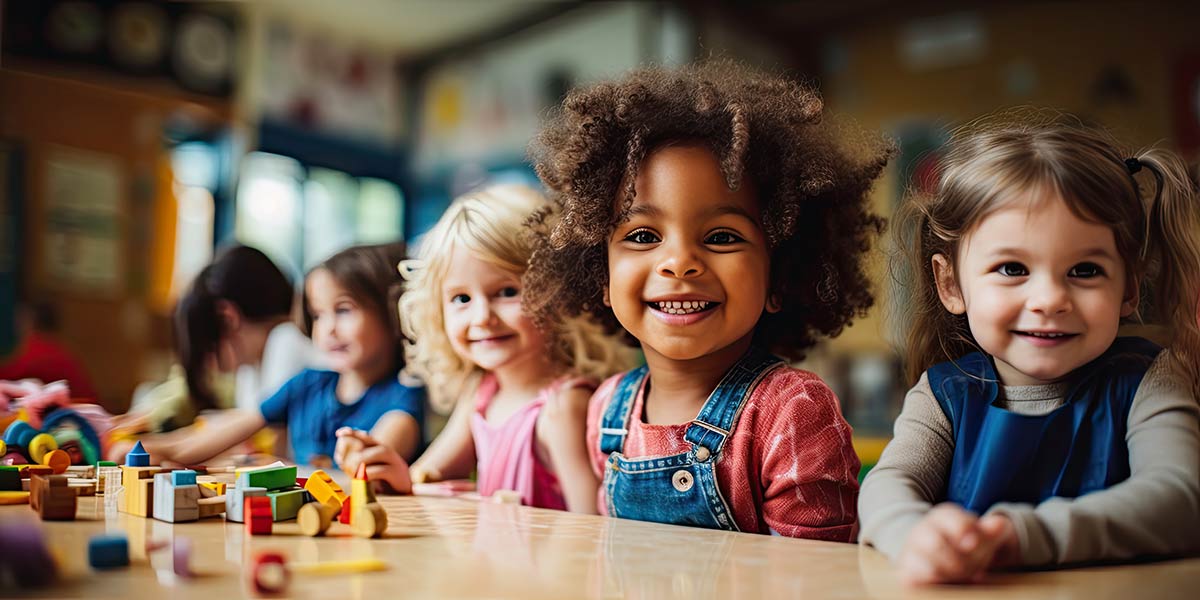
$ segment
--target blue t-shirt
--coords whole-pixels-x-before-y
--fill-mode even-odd
[[[259,407],[267,423],[286,425],[297,464],[309,464],[315,455],[324,455],[332,460],[336,443],[336,431],[343,426],[369,431],[385,413],[398,410],[413,416],[419,427],[423,422],[424,388],[403,386],[394,373],[368,388],[360,399],[350,404],[341,404],[335,394],[339,374],[333,371],[306,369],[288,381]]]

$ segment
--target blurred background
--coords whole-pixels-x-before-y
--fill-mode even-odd
[[[902,150],[874,191],[878,211],[890,215],[905,186],[933,163],[947,127],[1006,106],[1035,105],[1063,109],[1108,127],[1129,144],[1170,146],[1194,162],[1200,147],[1200,4],[1193,2],[1044,2],[842,0],[838,2],[558,2],[522,0],[269,0],[254,2],[191,2],[3,0],[0,64],[0,365],[23,352],[33,334],[57,342],[78,359],[83,372],[71,395],[95,399],[113,413],[124,412],[138,383],[163,379],[172,361],[170,315],[175,298],[219,246],[235,241],[262,248],[295,279],[316,262],[350,244],[414,238],[430,226],[454,196],[488,181],[536,181],[524,151],[542,116],[570,87],[650,62],[676,64],[708,56],[730,57],[805,78],[820,86],[832,111],[898,138]],[[860,435],[887,434],[905,390],[881,304],[872,314],[814,352],[805,363],[833,384]],[[886,260],[880,252],[875,269],[883,290]]]

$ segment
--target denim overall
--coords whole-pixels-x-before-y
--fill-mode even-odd
[[[737,531],[738,527],[718,486],[715,465],[747,399],[764,375],[783,361],[753,346],[725,375],[686,430],[685,439],[693,445],[689,451],[678,455],[634,460],[627,459],[622,454],[635,397],[642,387],[648,371],[645,366],[629,372],[619,382],[601,421],[599,447],[608,457],[603,483],[608,516],[647,521]]]
[[[1073,498],[1110,487],[1130,477],[1128,450],[1125,440],[1128,415],[1137,390],[1146,372],[1162,348],[1142,338],[1118,338],[1104,354],[1078,370],[1073,378],[1064,405],[1044,415],[1022,415],[994,406],[998,393],[998,379],[990,357],[977,352],[951,362],[940,363],[929,370],[928,379],[936,400],[951,424],[956,444],[945,498],[981,515],[997,502],[1039,503],[1051,497]]]

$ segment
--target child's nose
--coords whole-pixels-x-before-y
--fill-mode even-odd
[[[488,299],[482,298],[473,303],[470,314],[471,320],[471,325],[486,325],[492,320],[493,314],[492,307]]]
[[[1043,278],[1035,283],[1027,302],[1028,307],[1035,312],[1051,315],[1068,312],[1071,308],[1071,298],[1066,285],[1059,281],[1048,278]]]
[[[691,244],[678,243],[676,244],[666,244],[662,246],[663,253],[662,258],[658,264],[657,271],[661,276],[684,279],[688,279],[700,276],[705,272],[705,266],[698,252]]]

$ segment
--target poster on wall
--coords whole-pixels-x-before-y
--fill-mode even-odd
[[[57,147],[51,151],[46,162],[45,232],[43,252],[46,283],[54,288],[78,294],[97,294],[110,297],[120,295],[125,277],[121,252],[123,221],[121,214],[124,186],[120,161],[111,156]]]

